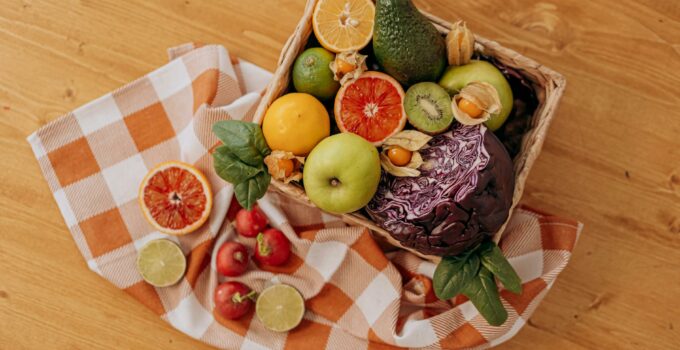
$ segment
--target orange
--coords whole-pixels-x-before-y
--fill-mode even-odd
[[[161,232],[176,235],[182,235],[190,233],[199,228],[208,218],[212,208],[212,193],[210,185],[205,176],[197,169],[189,164],[177,161],[171,161],[159,164],[147,174],[140,185],[139,194],[139,203],[147,221]]]
[[[343,132],[351,132],[357,134],[377,146],[381,145],[385,140],[402,130],[406,124],[407,116],[403,108],[404,93],[403,88],[395,79],[384,73],[372,71],[364,72],[356,81],[347,83],[341,87],[336,97],[334,108],[335,119],[339,129]]]
[[[273,102],[266,112],[263,120],[262,129],[266,142],[271,149],[291,152],[297,156],[305,156],[324,138],[330,136],[330,121],[328,113],[322,103],[310,94],[304,93],[290,93],[278,98]]]
[[[375,7],[371,0],[319,0],[315,7],[312,19],[313,21],[313,28],[315,35],[322,46],[331,51],[338,53],[353,50],[359,50],[366,46],[370,41],[373,34]]]

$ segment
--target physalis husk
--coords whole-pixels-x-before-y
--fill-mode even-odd
[[[492,85],[485,82],[472,82],[464,87],[458,94],[453,97],[452,102],[452,109],[455,119],[460,123],[466,125],[475,125],[480,124],[490,119],[492,115],[500,112],[502,106],[498,92]]]
[[[296,156],[291,152],[279,150],[273,150],[269,155],[265,157],[264,162],[267,167],[269,174],[275,179],[283,181],[284,183],[288,183],[292,181],[298,181],[302,179],[302,173],[300,170],[302,164],[304,164],[305,158],[303,157]]]
[[[393,176],[402,177],[415,177],[420,175],[419,167],[423,164],[423,159],[419,152],[431,139],[432,137],[419,131],[413,130],[404,130],[385,140],[382,146],[382,150],[380,154],[381,165],[384,170]],[[412,152],[410,160],[407,165],[399,166],[394,164],[388,155],[390,148],[396,146],[400,147],[408,151]]]
[[[329,65],[334,74],[334,79],[342,85],[355,80],[364,72],[367,70],[366,60],[367,56],[360,54],[356,51],[345,51],[337,54],[334,61],[332,61]]]

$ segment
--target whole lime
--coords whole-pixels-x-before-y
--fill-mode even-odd
[[[334,80],[334,75],[330,68],[330,63],[335,59],[335,55],[329,51],[320,47],[307,49],[297,57],[293,67],[293,83],[296,91],[310,94],[322,100],[329,100],[333,98],[341,86],[338,81]]]

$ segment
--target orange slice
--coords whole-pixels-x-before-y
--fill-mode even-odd
[[[144,215],[148,222],[161,232],[174,235],[182,235],[190,233],[199,228],[208,219],[212,206],[212,194],[210,184],[204,175],[197,169],[189,164],[177,161],[172,161],[159,164],[146,175],[140,186],[139,193],[139,202]]]
[[[315,7],[313,15],[313,28],[315,35],[322,46],[331,51],[338,53],[351,50],[359,50],[366,46],[370,41],[373,34],[375,7],[371,0],[319,0]]]
[[[402,87],[395,79],[384,73],[372,71],[363,73],[359,78],[342,86],[336,96],[334,108],[334,112],[336,123],[340,131],[355,133],[377,146],[381,145],[384,141],[402,130],[405,126],[407,119],[407,115],[404,110],[403,103],[405,94]]]

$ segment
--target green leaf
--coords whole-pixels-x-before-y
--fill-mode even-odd
[[[240,205],[248,210],[251,210],[256,201],[264,196],[270,183],[271,177],[267,172],[262,172],[243,182],[236,184],[234,188],[235,195]]]
[[[264,171],[263,167],[254,167],[242,162],[242,161],[232,154],[226,146],[218,146],[213,153],[214,164],[214,168],[217,174],[223,179],[233,184],[238,184],[251,178]]]
[[[214,124],[212,130],[216,135],[229,150],[230,152],[244,163],[256,167],[260,167],[263,163],[264,157],[271,153],[267,145],[259,125],[254,123],[232,120],[227,121],[221,121]]]
[[[475,307],[490,325],[495,326],[501,326],[507,319],[508,315],[501,301],[495,281],[491,272],[483,266],[479,270],[478,276],[469,282],[463,290],[463,294],[468,297]]]
[[[443,258],[436,269],[433,278],[433,285],[436,296],[442,300],[447,300],[452,298],[461,293],[468,282],[474,279],[479,269],[480,263],[479,257],[475,254],[469,255],[465,254],[461,256]]]
[[[267,145],[259,125],[249,122],[233,121],[221,121],[214,124],[212,130],[224,145],[216,148],[213,154],[215,171],[220,177],[233,184],[235,195],[241,206],[250,210],[259,198],[265,194],[270,182],[271,178],[264,165],[264,158],[271,152]]]
[[[516,294],[520,294],[522,291],[522,284],[521,280],[500,249],[495,243],[490,241],[483,246],[481,252],[481,261],[483,266],[496,276],[506,289]]]

